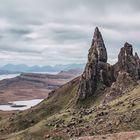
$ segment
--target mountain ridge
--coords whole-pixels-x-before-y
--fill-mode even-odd
[[[29,72],[59,72],[63,70],[66,71],[66,70],[75,69],[80,69],[82,70],[85,64],[71,64],[61,65],[63,64],[52,66],[48,65],[44,66],[37,66],[39,65],[30,66],[23,64],[18,64],[16,65],[12,64],[8,64],[6,65],[5,65],[1,67],[0,68],[1,71],[9,71],[9,74],[11,71],[11,73],[15,72],[13,73]]]

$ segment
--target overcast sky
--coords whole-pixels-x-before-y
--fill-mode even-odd
[[[126,41],[134,45],[134,50],[140,54],[140,0],[0,0],[0,65],[3,65],[9,63],[17,64],[22,63],[30,65],[53,65],[57,64],[80,63],[85,63],[87,59],[88,50],[90,46],[95,27],[98,26],[102,33],[109,56],[109,63],[115,63],[118,54],[120,49]]]

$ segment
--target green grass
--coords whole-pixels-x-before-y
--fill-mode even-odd
[[[56,128],[53,126],[46,125],[57,120],[63,120],[66,127],[70,122],[73,117],[77,117],[77,113],[80,109],[80,107],[84,107],[90,109],[97,107],[97,110],[88,115],[83,115],[81,119],[83,120],[82,126],[81,124],[74,125],[78,129],[84,128],[84,124],[91,126],[90,131],[86,130],[80,135],[101,134],[105,134],[110,132],[108,130],[111,126],[113,132],[140,130],[140,84],[132,91],[108,103],[108,107],[105,110],[99,107],[103,100],[106,93],[101,92],[96,96],[96,101],[94,97],[90,98],[85,101],[80,103],[79,108],[76,107],[75,100],[78,87],[78,80],[76,79],[71,82],[65,85],[59,89],[55,91],[55,94],[48,99],[43,101],[37,106],[31,109],[20,113],[16,115],[13,121],[11,123],[8,119],[0,121],[0,126],[8,128],[8,134],[6,131],[7,136],[5,135],[9,140],[20,140],[24,139],[29,140],[44,140],[43,136],[45,132],[50,132],[53,136],[54,140],[60,139],[58,136],[52,134],[55,130]],[[132,111],[133,113],[132,117],[134,120],[126,122],[122,121],[121,117],[124,115],[128,116]],[[65,139],[63,138],[69,139],[69,134],[65,133],[60,134],[61,139]],[[98,113],[107,111],[109,114],[102,116],[98,117],[97,121],[96,121]],[[131,107],[130,102],[130,101],[135,100],[135,105]],[[57,130],[61,130],[65,130],[65,128],[58,127]],[[99,120],[105,120],[97,124],[93,122],[98,122],[98,121]],[[34,122],[30,124],[29,120],[33,120]],[[72,112],[76,112],[76,115],[72,114]],[[117,121],[120,121],[117,125]]]
[[[8,134],[18,132],[24,130],[33,126],[42,120],[46,118],[46,119],[55,114],[59,113],[59,112],[67,107],[71,101],[76,95],[75,95],[78,88],[78,84],[79,80],[78,79],[80,78],[77,78],[70,82],[69,82],[60,88],[56,90],[54,95],[52,96],[50,96],[50,98],[45,100],[38,105],[31,109],[26,111],[20,112],[13,116],[12,115],[12,120],[2,120],[0,123],[0,128],[2,128],[8,130],[3,132],[4,134]],[[54,92],[50,93],[53,94],[53,93]],[[1,133],[0,135],[2,135]]]

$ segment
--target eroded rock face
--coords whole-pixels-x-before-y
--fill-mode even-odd
[[[84,71],[81,77],[79,85],[78,94],[78,100],[83,100],[88,97],[95,94],[96,90],[99,88],[103,88],[106,86],[110,86],[114,78],[113,75],[113,68],[111,65],[107,64],[107,53],[105,45],[101,34],[98,28],[96,27],[93,38],[91,47],[89,50],[88,58],[88,62],[87,63]]]
[[[137,53],[136,52],[134,56],[133,53],[133,48],[131,44],[125,43],[123,49],[122,47],[118,56],[118,62],[113,66],[114,72],[114,76],[116,80],[111,86],[104,100],[104,103],[106,103],[117,98],[117,97],[127,93],[133,90],[136,85],[137,85],[137,81],[140,80],[140,60]]]
[[[113,66],[107,63],[107,53],[105,45],[101,34],[98,28],[96,28],[94,34],[92,42],[91,47],[89,50],[88,59],[85,69],[81,77],[79,85],[78,93],[78,101],[83,100],[90,96],[99,94],[99,92],[104,90],[106,87],[110,87],[110,89],[107,94],[105,101],[110,101],[108,100],[113,99],[123,94],[128,91],[132,90],[133,88],[136,84],[139,79],[140,81],[140,60],[137,53],[136,52],[134,56],[133,53],[133,49],[132,45],[126,42],[123,48],[122,47],[118,56],[118,62],[114,65]]]
[[[125,43],[123,48],[121,48],[121,50],[118,56],[118,61],[114,66],[115,73],[114,74],[116,78],[117,78],[119,71],[124,71],[130,74],[130,76],[131,76],[138,80],[140,79],[140,60],[136,52],[134,57],[133,52],[133,48],[131,44]]]
[[[118,76],[115,82],[113,83],[112,84],[107,93],[104,99],[103,103],[108,103],[108,102],[113,100],[117,98],[117,97],[129,92],[132,91],[137,84],[136,78],[135,80],[133,77],[131,77],[129,73],[122,71],[121,70],[118,74]]]
[[[107,61],[107,53],[105,45],[101,34],[97,26],[95,29],[95,30],[93,38],[91,47],[89,51],[89,56],[88,54],[89,62],[91,60],[92,62],[92,58],[93,50],[96,51],[98,52],[96,52],[98,56],[97,56],[99,61],[104,62],[106,63]]]

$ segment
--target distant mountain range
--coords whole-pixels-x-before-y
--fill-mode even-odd
[[[16,65],[12,64],[8,64],[6,65],[5,65],[1,67],[0,68],[0,74],[12,74],[26,72],[59,72],[63,70],[66,71],[66,70],[75,69],[79,69],[83,70],[83,69],[85,65],[86,64],[73,64],[61,65],[63,64],[52,66],[49,65],[43,66],[34,65],[36,66],[30,66],[23,64],[18,64]]]
[[[17,71],[13,72],[15,71],[2,70],[0,68],[0,75],[2,75],[13,74],[17,74],[21,72],[15,72]]]

